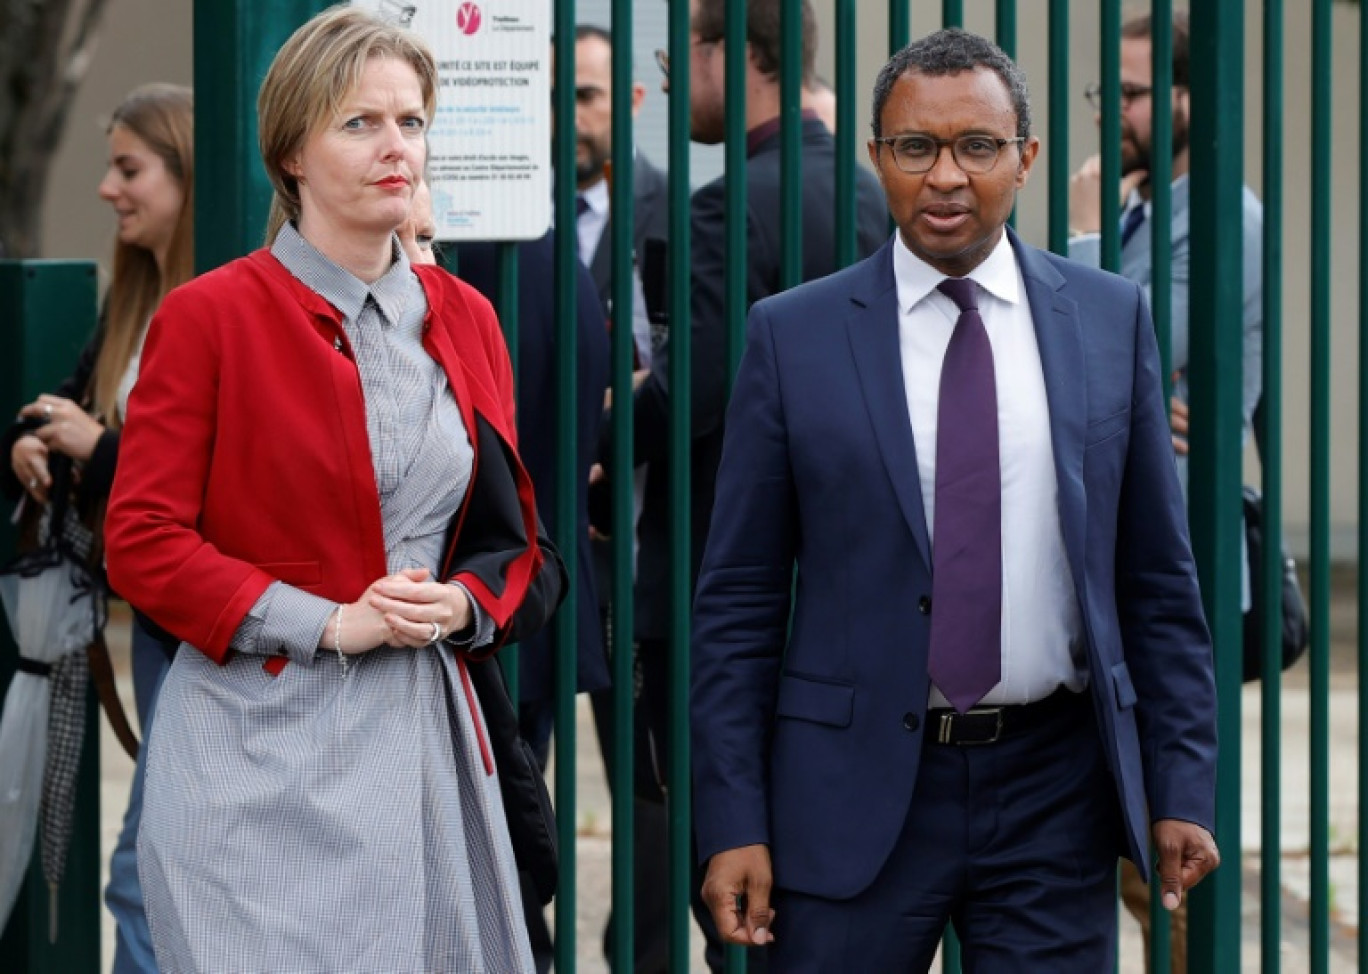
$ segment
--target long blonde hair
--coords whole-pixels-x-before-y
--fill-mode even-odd
[[[163,162],[168,173],[179,182],[183,195],[182,206],[166,254],[166,267],[159,269],[154,255],[149,249],[115,240],[113,273],[105,304],[103,340],[87,394],[92,411],[108,428],[117,429],[122,425],[117,406],[118,389],[148,319],[169,291],[193,276],[194,209],[193,98],[190,88],[155,82],[133,90],[114,111],[108,129],[121,125],[147,145]]]
[[[394,58],[411,66],[418,78],[427,116],[430,122],[436,106],[437,70],[432,53],[417,35],[355,7],[339,6],[325,10],[301,26],[278,51],[262,83],[258,98],[258,127],[260,155],[274,190],[266,235],[268,247],[285,221],[299,218],[301,206],[297,179],[285,169],[311,134],[335,115],[345,99],[358,85],[370,58],[380,56]]]

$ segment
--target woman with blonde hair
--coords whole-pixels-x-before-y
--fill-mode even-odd
[[[530,480],[516,452],[511,365],[490,304],[438,268],[412,267],[396,236],[423,168],[437,85],[433,57],[417,37],[353,7],[325,10],[296,31],[277,54],[258,93],[259,146],[275,190],[270,246],[202,276],[168,296],[151,326],[106,525],[110,581],[183,643],[162,690],[149,758],[139,857],[158,966],[167,971],[531,971],[518,879],[484,716],[470,678],[471,663],[546,623],[561,598],[564,569],[539,528]]]
[[[118,460],[127,399],[139,373],[141,351],[150,318],[167,292],[189,280],[193,272],[193,101],[190,89],[158,82],[134,89],[113,112],[107,131],[109,160],[98,190],[118,218],[112,278],[105,297],[100,327],[79,358],[74,373],[51,394],[44,394],[24,407],[2,442],[10,461],[0,485],[11,498],[27,495],[25,503],[44,503],[62,493],[95,535],[98,563],[98,535]],[[141,808],[145,746],[140,753],[124,822],[111,863],[107,902],[116,921],[115,973],[156,970],[138,881],[135,845]],[[132,664],[136,707],[145,741],[152,722],[157,690],[176,646],[159,639],[145,619],[135,612],[132,634]]]

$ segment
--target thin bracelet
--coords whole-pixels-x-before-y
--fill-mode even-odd
[[[343,671],[344,677],[347,673],[347,661],[341,647],[341,630],[344,608],[343,604],[338,604],[336,611],[336,621],[334,635],[334,648]]]

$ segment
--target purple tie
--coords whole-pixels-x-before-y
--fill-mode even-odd
[[[999,461],[997,402],[992,351],[976,301],[976,285],[968,279],[947,278],[938,286],[961,310],[945,355],[940,378],[936,449],[932,603],[929,666],[930,677],[957,711],[968,711],[1001,680],[1001,481]]]

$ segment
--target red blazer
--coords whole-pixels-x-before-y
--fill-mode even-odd
[[[351,602],[388,569],[359,375],[337,310],[295,278],[264,249],[190,281],[167,296],[151,324],[128,416],[106,521],[107,566],[112,587],[163,627],[222,663],[240,622],[272,581],[279,580],[337,602]],[[497,625],[494,648],[546,623],[564,589],[560,559],[539,531],[531,481],[516,454],[513,378],[504,341],[491,306],[478,292],[437,268],[415,267],[429,303],[422,345],[445,371],[476,451],[470,489],[449,534],[444,576],[462,581]]]

